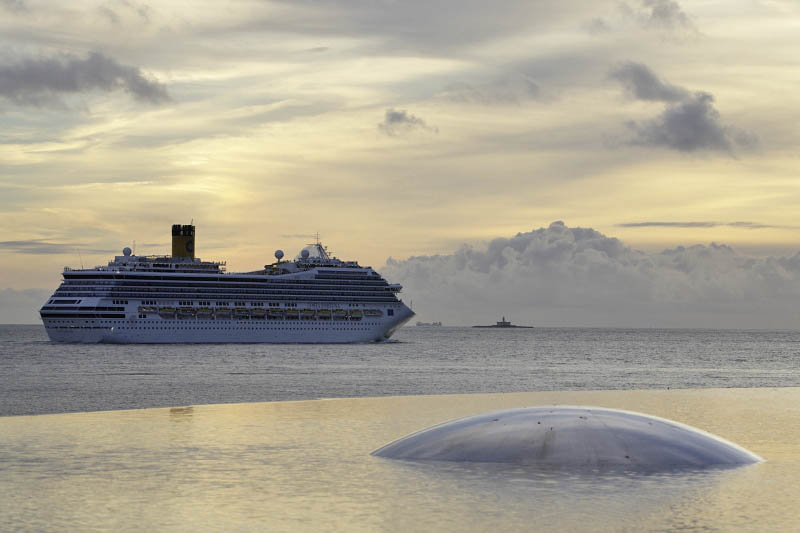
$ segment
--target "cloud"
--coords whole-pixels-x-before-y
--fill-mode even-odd
[[[654,26],[669,28],[683,27],[685,28],[692,27],[692,23],[688,16],[682,9],[676,0],[642,0],[642,4],[646,11],[649,11],[647,18],[648,23]]]
[[[645,222],[633,222],[616,224],[617,227],[634,228],[661,227],[692,228],[734,227],[748,229],[798,229],[798,226],[775,225],[745,221],[727,222],[703,221],[676,222],[668,221],[647,221]]]
[[[569,227],[559,221],[548,227],[493,240],[485,247],[476,248],[465,245],[452,254],[415,257],[400,261],[389,259],[382,271],[389,279],[404,284],[404,299],[411,299],[421,319],[464,325],[490,323],[502,314],[521,324],[570,326],[725,327],[797,327],[796,301],[800,295],[800,254],[787,258],[756,258],[740,254],[728,246],[715,244],[673,248],[656,253],[638,251],[591,228]]]
[[[615,68],[610,73],[610,77],[620,82],[629,94],[633,97],[640,100],[654,101],[673,102],[684,100],[690,97],[690,92],[683,88],[668,83],[662,80],[644,64],[632,62],[627,62]]]
[[[442,95],[445,98],[455,102],[485,105],[492,105],[519,104],[529,99],[536,98],[540,95],[541,89],[539,85],[529,77],[523,75],[508,78],[492,83],[480,85],[473,85],[462,82],[450,84]]]
[[[677,1],[673,0],[642,0],[637,6],[633,6],[623,3],[621,6],[623,13],[632,18],[645,27],[669,30],[680,29],[694,29],[694,26],[690,18],[681,7]]]
[[[17,105],[33,105],[60,104],[60,95],[102,91],[109,92],[122,89],[132,95],[136,100],[152,104],[160,104],[170,100],[166,87],[157,81],[146,78],[139,68],[120,64],[116,60],[98,52],[91,52],[85,60],[70,54],[52,58],[26,59],[19,62],[0,66],[0,95]]]
[[[52,294],[53,290],[41,289],[29,289],[17,290],[9,288],[0,290],[0,324],[41,324],[38,313],[38,309],[46,302],[48,297]]]
[[[438,128],[427,125],[424,120],[408,113],[404,110],[396,110],[392,108],[386,110],[384,121],[378,124],[379,130],[390,136],[397,136],[420,130],[438,133]]]
[[[656,118],[640,122],[630,121],[626,124],[634,134],[631,144],[655,147],[664,147],[684,152],[704,150],[732,151],[734,146],[749,148],[757,145],[757,137],[734,127],[721,124],[719,113],[713,105],[714,99],[711,94],[701,92],[675,104],[671,104]]]
[[[618,227],[634,228],[641,227],[669,227],[692,228],[702,227],[706,228],[715,227],[721,224],[714,222],[662,222],[654,221],[652,222],[640,222],[622,223],[615,225]]]
[[[21,13],[28,12],[29,8],[24,0],[0,0],[0,8],[3,8],[13,13]]]
[[[76,254],[80,249],[80,252],[90,254],[111,253],[111,250],[103,249],[88,249],[85,244],[75,243],[58,243],[50,242],[44,239],[34,239],[32,240],[22,240],[0,241],[0,251],[7,251],[12,253],[25,254],[62,254],[66,253],[71,254]]]
[[[609,71],[609,76],[622,84],[623,88],[633,97],[640,100],[665,102],[667,106],[657,118],[641,121],[630,120],[625,124],[633,134],[630,144],[642,146],[662,147],[684,152],[691,152],[703,150],[732,152],[734,147],[751,148],[758,144],[757,136],[733,126],[722,124],[720,114],[714,106],[714,96],[706,92],[691,92],[685,88],[673,85],[661,79],[644,64],[632,62],[627,62]]]
[[[600,17],[596,17],[584,23],[583,27],[585,31],[592,35],[598,35],[610,32],[611,28],[608,22],[604,18]]]

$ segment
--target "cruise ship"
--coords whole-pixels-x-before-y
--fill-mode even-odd
[[[302,250],[295,260],[284,260],[282,250],[275,251],[275,262],[253,272],[227,273],[224,262],[201,261],[195,257],[195,225],[172,225],[172,254],[168,256],[137,256],[127,247],[107,265],[86,269],[64,268],[62,283],[39,311],[50,340],[57,342],[84,343],[357,343],[385,341],[415,314],[397,297],[402,285],[388,283],[375,269],[333,257],[319,241]]]

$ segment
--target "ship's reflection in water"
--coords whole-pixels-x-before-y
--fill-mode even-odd
[[[791,529],[799,523],[800,473],[800,431],[795,408],[800,399],[800,389],[729,389],[693,391],[619,391],[411,397],[183,407],[147,410],[0,418],[0,529],[88,530],[96,528],[149,530],[415,530],[593,530],[698,528],[703,529]],[[505,465],[392,461],[368,455],[376,448],[406,434],[442,421],[494,409],[543,404],[593,405],[634,410],[684,422],[729,439],[764,457],[767,462],[739,468],[653,473],[618,470],[547,469]]]

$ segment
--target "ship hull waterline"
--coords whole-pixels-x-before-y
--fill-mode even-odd
[[[359,343],[385,342],[416,314],[406,306],[402,306],[395,315],[377,320],[345,321],[268,320],[262,319],[235,320],[172,319],[126,320],[114,325],[96,325],[87,320],[85,324],[73,324],[69,326],[45,326],[51,342],[68,343],[147,344],[185,344],[189,343],[208,344],[249,343],[296,344]]]

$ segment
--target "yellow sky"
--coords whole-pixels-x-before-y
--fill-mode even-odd
[[[59,3],[27,1],[0,4],[0,191],[0,288],[55,287],[61,266],[101,264],[135,239],[138,253],[167,253],[171,223],[196,221],[199,257],[227,260],[230,270],[258,269],[279,247],[294,255],[316,230],[338,256],[381,267],[387,258],[452,252],[461,243],[480,243],[563,220],[570,226],[591,227],[646,251],[716,241],[762,256],[797,252],[799,183],[797,146],[800,105],[796,59],[800,53],[800,10],[795,2],[656,1],[547,3],[511,2],[501,10],[478,2],[353,2],[268,2],[143,4],[108,0],[64,9]]]

